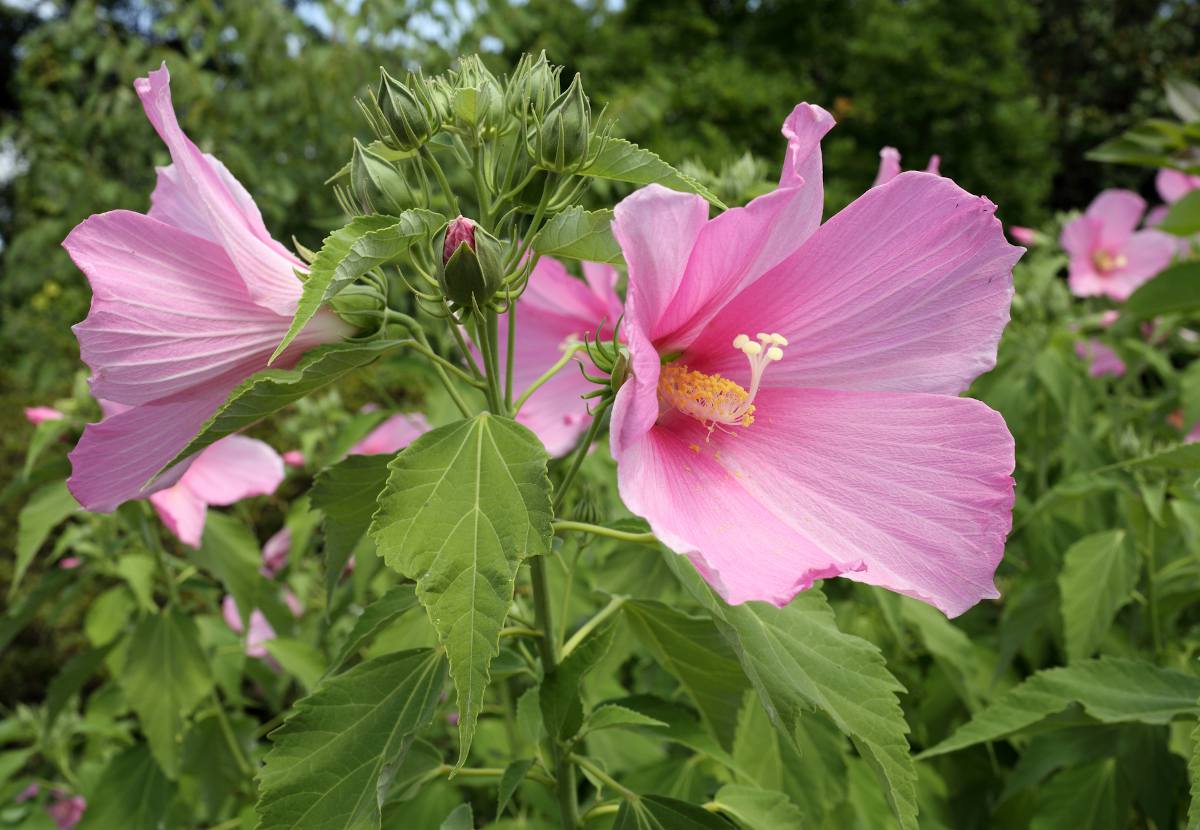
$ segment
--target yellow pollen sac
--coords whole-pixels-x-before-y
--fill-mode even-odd
[[[1098,250],[1093,255],[1093,263],[1099,272],[1106,273],[1125,267],[1127,264],[1127,258],[1121,254],[1113,254],[1103,250]]]
[[[706,424],[712,429],[719,425],[748,427],[753,423],[754,406],[750,402],[750,394],[738,384],[717,374],[711,375],[689,370],[685,365],[672,364],[661,368],[658,389],[660,399],[677,410]]]

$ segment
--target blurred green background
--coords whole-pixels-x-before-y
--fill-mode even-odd
[[[353,98],[374,80],[377,66],[442,68],[459,52],[480,50],[500,73],[523,51],[545,49],[552,59],[582,73],[594,101],[607,106],[618,131],[675,163],[696,162],[717,172],[749,151],[773,171],[783,149],[776,129],[794,102],[812,100],[835,112],[840,124],[825,144],[830,211],[838,208],[871,183],[881,145],[896,145],[908,166],[923,167],[932,152],[943,156],[942,170],[968,189],[992,197],[1007,223],[1037,224],[1057,209],[1081,206],[1104,185],[1149,186],[1148,173],[1084,163],[1083,151],[1161,108],[1161,83],[1167,76],[1200,74],[1200,4],[1186,0],[552,0],[434,0],[281,2],[0,0],[0,326],[1,460],[13,461],[22,448],[19,406],[48,401],[68,390],[79,363],[69,326],[87,313],[88,288],[58,243],[88,214],[116,208],[147,209],[156,165],[169,161],[134,97],[131,81],[166,60],[173,73],[176,104],[185,128],[202,147],[218,154],[253,193],[277,238],[296,237],[313,248],[339,217],[325,180],[347,157],[352,136],[367,136]]]

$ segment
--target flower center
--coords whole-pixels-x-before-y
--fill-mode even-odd
[[[660,400],[671,407],[706,424],[710,432],[719,426],[750,426],[754,420],[754,402],[766,366],[783,358],[782,348],[788,341],[778,333],[757,333],[757,343],[745,334],[740,334],[733,340],[733,347],[747,356],[751,371],[749,391],[737,383],[718,374],[710,375],[688,369],[686,365],[672,363],[661,369],[658,390]]]
[[[1114,254],[1104,250],[1098,250],[1093,255],[1093,262],[1098,271],[1104,274],[1118,269],[1123,268],[1127,265],[1127,258],[1121,254]]]

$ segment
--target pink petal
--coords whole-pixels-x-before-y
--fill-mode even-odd
[[[28,422],[35,425],[48,421],[60,420],[65,417],[62,412],[50,407],[40,406],[35,407],[25,407],[24,414]]]
[[[1099,249],[1100,227],[1101,223],[1098,218],[1082,215],[1072,220],[1065,225],[1060,237],[1060,244],[1071,258],[1073,272],[1076,261],[1091,263],[1093,254]]]
[[[805,194],[803,204],[795,209],[805,217],[797,225],[802,241],[819,226],[824,206],[822,153],[820,148],[821,140],[836,125],[832,115],[820,106],[800,102],[785,121],[781,131],[788,143],[779,181],[779,188],[803,187]]]
[[[273,576],[277,573],[286,565],[290,552],[292,537],[290,529],[285,526],[271,536],[262,548],[263,569],[268,576]]]
[[[659,416],[659,406],[657,390],[661,366],[660,357],[642,326],[636,309],[637,295],[634,285],[631,281],[626,300],[627,321],[623,331],[630,355],[630,375],[618,391],[612,409],[610,432],[611,452],[615,458],[642,439],[654,426]]]
[[[1119,301],[1126,299],[1141,285],[1155,276],[1168,266],[1178,250],[1178,241],[1176,237],[1156,230],[1143,230],[1133,234],[1125,246],[1123,253],[1126,259],[1125,266],[1103,275],[1108,284],[1107,295]]]
[[[880,162],[877,174],[872,185],[874,187],[889,182],[901,173],[901,156],[897,148],[886,146],[880,150]]]
[[[621,276],[616,268],[607,264],[588,262],[581,263],[585,281],[594,295],[599,299],[606,309],[606,319],[614,321],[623,315],[623,307],[619,296],[615,290]],[[543,257],[539,264],[548,258]]]
[[[1110,376],[1122,377],[1127,369],[1124,362],[1114,350],[1096,339],[1091,339],[1075,343],[1075,351],[1078,356],[1089,363],[1089,372],[1093,377]]]
[[[1102,191],[1089,206],[1085,215],[1099,221],[1098,245],[1113,254],[1121,251],[1138,225],[1146,208],[1145,200],[1132,191],[1117,189]]]
[[[940,164],[941,160],[939,155],[935,154],[930,156],[925,172],[937,175],[940,175]]]
[[[391,416],[384,421],[350,449],[348,455],[356,455],[394,454],[432,427],[420,413],[402,413]]]
[[[1034,229],[1022,226],[1011,225],[1007,227],[1009,235],[1019,244],[1025,246],[1031,246],[1037,242],[1037,233]]]
[[[1174,203],[1192,191],[1200,188],[1200,176],[1192,175],[1174,169],[1164,168],[1158,171],[1156,178],[1156,187],[1160,197],[1169,204]]]
[[[199,453],[178,484],[187,488],[200,500],[211,505],[225,506],[249,497],[273,493],[284,478],[284,463],[278,453],[264,442],[240,435],[231,435],[217,441]]]
[[[207,506],[204,500],[180,482],[173,486],[153,493],[148,497],[160,518],[169,530],[186,545],[196,548],[200,546],[206,518]]]
[[[1148,211],[1143,222],[1144,228],[1154,228],[1160,225],[1170,212],[1170,207],[1167,205],[1157,205]]]
[[[283,460],[288,466],[297,467],[303,467],[306,463],[305,457],[302,451],[298,450],[289,450],[283,454]]]
[[[82,818],[87,806],[85,798],[81,796],[74,796],[67,798],[58,798],[45,808],[59,830],[70,830],[76,826]]]
[[[839,574],[922,599],[954,617],[984,598],[998,597],[993,580],[1011,523],[1013,443],[1001,417],[978,401],[937,395],[843,392],[807,389],[773,389],[761,394],[754,424],[731,433],[709,430],[698,421],[675,413],[617,456],[621,496],[630,509],[648,519],[655,533],[670,547],[693,558],[707,578],[732,604],[759,599],[783,605],[815,579]]]
[[[225,595],[222,602],[222,616],[227,626],[234,632],[240,634],[244,631],[243,621],[235,600],[232,595]]]
[[[769,366],[763,385],[957,394],[994,365],[999,336],[1008,319],[1013,265],[1024,251],[1007,243],[990,200],[969,195],[948,178],[908,171],[885,185],[870,189],[820,228],[799,251],[725,305],[680,360],[706,374],[719,373],[746,386],[749,372],[745,357],[731,345],[738,333],[779,332],[790,341],[782,361]],[[630,294],[641,287],[631,278]]]
[[[275,639],[277,635],[275,631],[261,611],[255,608],[250,615],[247,633],[245,651],[247,656],[260,659],[268,658],[269,654],[265,644]]]
[[[256,209],[251,212],[246,207],[252,202],[241,187],[230,189],[232,178],[223,167],[218,167],[195,146],[180,128],[172,105],[169,73],[164,62],[160,69],[136,80],[134,85],[148,118],[170,151],[174,164],[172,170],[159,180],[168,182],[158,199],[159,211],[168,216],[190,215],[193,229],[201,221],[209,232],[201,235],[224,247],[255,303],[287,317],[294,312],[302,288],[294,272],[301,264],[271,240]],[[180,206],[181,200],[189,203],[186,208]]]

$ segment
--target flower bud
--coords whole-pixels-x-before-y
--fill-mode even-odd
[[[434,132],[427,108],[409,86],[391,77],[386,71],[381,69],[381,78],[377,94],[378,104],[388,131],[384,140],[388,145],[401,150],[415,150],[425,143]]]
[[[460,124],[468,128],[480,130],[501,130],[505,125],[504,93],[498,81],[477,56],[462,58],[458,75],[458,88],[455,99],[455,114]]]
[[[460,307],[469,310],[482,307],[504,283],[502,247],[499,241],[471,220],[461,216],[449,222],[440,239],[441,263],[437,273],[439,285],[445,297]]]
[[[591,129],[591,113],[589,101],[583,90],[580,77],[577,73],[569,88],[552,103],[538,129],[536,137],[536,160],[540,167],[556,172],[576,170],[587,163]]]
[[[369,214],[375,212],[398,213],[415,206],[425,207],[420,191],[411,187],[405,176],[387,159],[354,139],[354,151],[350,167],[351,190],[362,209]]]
[[[562,69],[550,66],[544,51],[535,59],[529,53],[523,56],[508,83],[505,93],[505,106],[509,113],[521,119],[528,110],[537,119],[543,118],[550,105],[560,94],[559,73]]]
[[[362,287],[352,285],[337,294],[329,303],[330,307],[341,319],[363,331],[376,331],[381,324],[381,316],[384,306],[377,294],[366,290]]]

